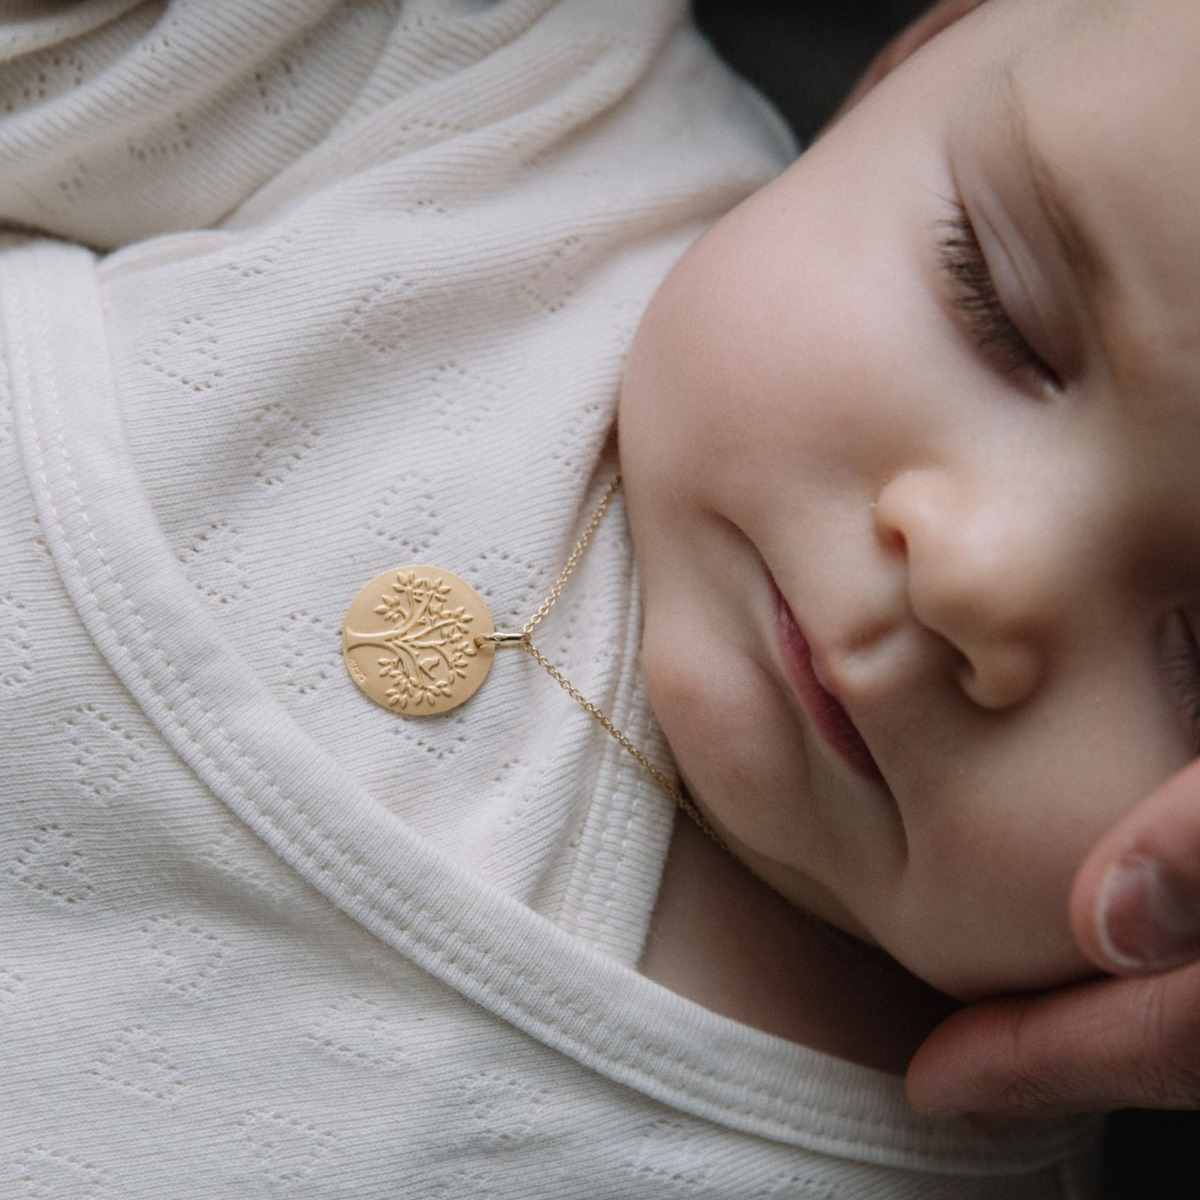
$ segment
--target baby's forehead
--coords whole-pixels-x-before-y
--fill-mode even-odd
[[[1186,120],[1197,112],[1196,62],[1200,47],[1200,6],[1193,0],[990,0],[984,7],[1033,3],[1046,20],[1030,26],[1009,55],[997,48],[997,54],[1012,64],[1017,77],[1043,75],[1070,89],[1079,104],[1093,107],[1097,117],[1127,110],[1135,120],[1137,112],[1157,112],[1163,120],[1175,115]]]
[[[994,76],[986,118],[1004,127],[1004,136],[992,139],[993,148],[1006,160],[1001,165],[1028,177],[1064,238],[1081,283],[1107,308],[1107,318],[1131,334],[1126,356],[1138,352],[1160,362],[1165,353],[1191,358],[1200,333],[1200,157],[1200,102],[1195,65],[1200,49],[1200,5],[1191,0],[1061,0],[1064,17],[1048,24],[1046,37],[1020,49]]]
[[[1015,126],[1080,190],[1098,190],[1109,176],[1140,172],[1143,196],[1148,202],[1165,190],[1200,194],[1200,154],[1193,152],[1200,141],[1200,88],[1196,88],[1196,63],[1200,56],[1200,5],[1193,0],[986,0],[963,20],[973,31],[962,44],[968,67],[959,79],[963,107]],[[983,95],[992,102],[982,106],[972,103]]]

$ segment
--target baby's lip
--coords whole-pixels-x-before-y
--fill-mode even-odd
[[[884,784],[884,778],[866,742],[839,697],[828,682],[828,672],[823,669],[820,650],[812,645],[800,627],[790,607],[776,585],[776,631],[786,677],[812,725],[834,752],[871,783]]]

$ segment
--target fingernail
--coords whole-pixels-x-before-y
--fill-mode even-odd
[[[1164,969],[1186,963],[1200,956],[1200,898],[1181,889],[1155,860],[1142,856],[1131,856],[1109,867],[1101,883],[1097,907],[1097,933],[1103,951],[1113,964],[1127,970]]]

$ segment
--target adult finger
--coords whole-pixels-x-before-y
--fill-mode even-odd
[[[1147,978],[1097,980],[1051,993],[981,1002],[959,1011],[936,1029],[914,1057],[907,1075],[908,1096],[915,1109],[935,1116],[978,1115],[1018,1119],[1124,1107],[1194,1107],[1200,1104],[1200,964],[1177,971]]]
[[[1198,761],[1172,778],[1127,815],[1093,850],[1077,874],[1071,897],[1071,922],[1080,947],[1101,969],[1120,974],[1155,973],[1200,959],[1200,765]]]

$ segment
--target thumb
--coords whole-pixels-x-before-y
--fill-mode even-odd
[[[1131,811],[1093,850],[1077,874],[1071,897],[1072,926],[1080,947],[1101,969],[1118,974],[1151,974],[1200,959],[1200,761],[1174,776]]]

